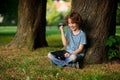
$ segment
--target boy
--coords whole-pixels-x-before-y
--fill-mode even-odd
[[[86,37],[85,33],[81,30],[82,23],[82,19],[80,15],[78,13],[74,12],[73,12],[65,18],[65,22],[67,23],[68,27],[67,31],[66,32],[65,34],[64,32],[64,28],[65,27],[61,26],[59,28],[61,32],[61,35],[63,46],[67,48],[64,50],[62,50],[51,52],[48,53],[48,58],[50,58],[53,63],[59,66],[63,66],[61,67],[69,65],[70,62],[74,62],[72,63],[76,62],[76,61],[79,57],[84,56],[84,47],[86,43]]]

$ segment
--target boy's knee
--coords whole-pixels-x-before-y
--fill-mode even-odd
[[[77,59],[76,58],[76,55],[71,55],[70,59],[73,60]]]
[[[50,58],[51,57],[51,53],[49,52],[48,54],[48,58]]]

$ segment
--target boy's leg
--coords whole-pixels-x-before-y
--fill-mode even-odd
[[[67,64],[72,63],[74,63],[76,60],[77,56],[72,54],[70,56],[65,59],[65,61]]]
[[[50,52],[48,55],[50,59],[51,59],[53,63],[57,64],[59,66],[65,66],[66,64],[67,63],[63,60],[59,59],[59,55],[61,57],[64,53],[63,52],[65,51],[57,51],[53,52]]]
[[[79,67],[79,62],[83,56],[79,55],[72,55],[67,58],[66,59],[65,61],[69,64],[66,66],[75,68],[79,69],[80,65]]]
[[[76,60],[75,61],[71,63],[73,68],[78,68],[76,69],[82,68],[83,64],[83,62],[84,54],[78,54]]]

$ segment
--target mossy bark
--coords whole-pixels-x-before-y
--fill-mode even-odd
[[[104,45],[106,39],[111,35],[115,35],[116,19],[117,0],[72,0],[72,11],[79,12],[82,17],[84,22],[83,24],[83,28],[85,31],[87,35],[87,49],[85,58],[85,62],[88,63],[102,63],[106,61],[107,57],[108,48]]]

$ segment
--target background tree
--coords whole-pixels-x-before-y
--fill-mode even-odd
[[[61,17],[61,13],[57,11],[56,6],[54,4],[53,0],[48,0],[47,3],[47,16],[46,17],[47,21],[47,25],[50,26],[54,26],[58,25],[58,23],[62,20],[64,19],[61,19],[60,15]]]
[[[18,23],[17,32],[14,38],[10,44],[8,45],[11,47],[17,47],[19,48],[23,47],[27,47],[32,50],[37,48],[40,47],[47,46],[47,42],[45,36],[46,17],[45,19],[46,15],[46,4],[47,0],[19,0],[18,18]]]
[[[120,0],[118,0],[118,5],[117,9],[116,22],[117,25],[120,25]]]
[[[1,0],[0,5],[0,13],[3,18],[2,24],[1,22],[0,25],[8,26],[9,24],[9,26],[12,25],[17,25],[18,16],[17,18],[18,14],[17,12],[18,10],[18,0]]]
[[[72,0],[72,11],[75,11],[80,13],[84,21],[83,28],[87,34],[88,39],[88,43],[87,48],[88,48],[86,53],[85,60],[88,63],[100,63],[104,62],[107,58],[107,55],[108,49],[105,45],[105,40],[111,35],[115,35],[116,19],[117,0],[86,0],[88,1],[84,0]]]
[[[58,25],[59,22],[64,22],[64,17],[69,13],[71,8],[69,7],[70,8],[66,11],[63,11],[59,10],[55,4],[56,3],[55,1],[57,1],[57,3],[59,3],[59,6],[59,7],[63,5],[60,5],[61,4],[60,1],[55,0],[53,1],[54,0],[48,0],[47,3],[47,13],[46,17],[47,21],[47,26],[54,26]],[[68,1],[69,1],[70,0],[68,0]],[[62,2],[62,4],[63,4],[63,3]],[[57,5],[58,5],[58,4],[57,4]]]

